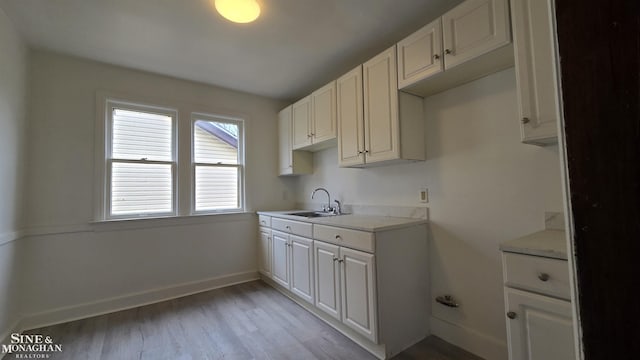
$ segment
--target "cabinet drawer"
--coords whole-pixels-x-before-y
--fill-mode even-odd
[[[293,234],[309,238],[313,237],[312,236],[312,224],[308,223],[301,222],[289,220],[277,218],[272,218],[271,225],[273,229],[279,230],[284,232]]]
[[[365,251],[372,253],[374,252],[374,234],[367,232],[334,227],[321,225],[315,225],[313,231],[313,238],[315,239],[324,241],[338,245]]]
[[[569,271],[567,261],[534,256],[503,252],[504,281],[506,286],[538,292],[543,294],[557,297],[568,300],[570,299]]]
[[[259,226],[262,226],[271,227],[271,217],[269,216],[263,215],[259,215]]]

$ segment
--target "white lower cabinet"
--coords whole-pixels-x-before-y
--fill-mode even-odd
[[[572,305],[570,300],[568,262],[565,260],[522,254],[503,252],[503,273],[505,284],[506,321],[509,353],[509,360],[568,360],[575,359],[575,353],[572,314]]]
[[[312,240],[298,236],[289,234],[280,231],[272,230],[273,248],[273,264],[272,279],[279,284],[310,303],[314,303],[313,267]]]
[[[314,290],[313,267],[313,241],[299,236],[290,235],[290,266],[291,270],[290,277],[290,290],[294,293],[310,303],[314,303]]]
[[[273,230],[272,233],[272,247],[273,245],[272,254],[272,279],[281,285],[287,288],[290,288],[289,267],[289,243],[288,234]]]
[[[341,247],[339,260],[341,276],[342,322],[351,328],[372,341],[377,343],[377,313],[375,283],[374,260],[374,255],[351,249]]]
[[[373,342],[377,342],[375,277],[374,266],[374,255],[363,252],[318,241],[314,241],[316,291],[316,307],[335,318]]]
[[[272,245],[271,231],[270,228],[260,227],[259,234],[260,232],[259,241],[260,239],[259,248],[259,272],[266,276],[271,277],[271,263],[272,255],[271,257]]]
[[[261,270],[265,280],[309,311],[332,326],[380,359],[390,358],[429,335],[428,319],[429,287],[427,232],[425,224],[408,221],[408,225],[390,230],[366,231],[305,221],[294,221],[287,218],[272,217],[270,222],[261,214],[261,244],[266,242],[262,240],[264,224],[271,223],[271,275]]]
[[[509,351],[511,360],[568,360],[575,359],[572,319],[572,310],[570,302],[519,290],[507,288],[505,292],[509,312],[507,325],[510,346]]]
[[[341,302],[340,291],[341,293],[339,264],[336,259],[339,259],[339,247],[334,245],[318,241],[314,241],[315,278],[316,288],[316,297],[315,306],[337,320],[341,320]]]

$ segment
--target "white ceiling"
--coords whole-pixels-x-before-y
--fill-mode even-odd
[[[228,22],[216,13],[210,0],[0,0],[0,6],[31,46],[123,66],[211,84],[283,100],[294,100],[344,73],[402,38],[457,4],[461,0],[262,0],[262,15],[255,23],[241,25]]]

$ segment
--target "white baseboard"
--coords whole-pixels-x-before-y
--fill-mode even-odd
[[[88,303],[80,304],[27,315],[19,323],[19,330],[23,331],[67,322],[82,319],[160,302],[241,283],[259,279],[257,271],[249,271],[180,284],[111,298]]]
[[[476,355],[488,360],[508,360],[508,355],[507,344],[498,339],[468,328],[448,322],[442,320],[435,317],[431,316],[431,333],[436,336],[448,342],[466,350]]]

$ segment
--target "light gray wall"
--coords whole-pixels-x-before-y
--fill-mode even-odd
[[[277,113],[285,104],[269,99],[201,84],[65,56],[43,51],[33,51],[30,64],[31,89],[27,194],[28,209],[26,219],[30,235],[24,239],[26,249],[27,285],[24,307],[27,314],[42,313],[108,299],[241,273],[256,271],[256,220],[254,216],[221,215],[216,220],[154,221],[135,229],[116,225],[98,226],[89,224],[94,220],[94,125],[96,121],[96,91],[103,91],[153,99],[162,104],[212,109],[221,114],[242,114],[246,119],[246,188],[248,210],[291,207],[293,199],[282,201],[283,194],[293,181],[277,178]],[[183,116],[180,121],[191,121]]]
[[[337,167],[337,150],[333,148],[314,155],[314,174],[301,177],[297,199],[301,202],[309,202],[308,196],[315,187],[324,186],[337,198],[348,204],[419,206],[418,191],[423,186],[429,189],[430,243],[431,292],[434,296],[451,293],[462,305],[455,311],[433,302],[434,332],[452,342],[492,359],[506,358],[506,340],[501,265],[498,247],[500,242],[543,229],[545,211],[562,211],[560,168],[557,145],[544,148],[523,144],[520,140],[514,70],[512,68],[425,99],[427,162],[366,169],[341,169]]]
[[[0,342],[18,318],[17,302],[19,278],[19,257],[17,239],[21,228],[23,204],[22,198],[24,173],[25,147],[25,133],[26,125],[25,110],[27,77],[26,73],[27,63],[27,48],[9,20],[0,8],[0,192],[1,196],[0,207]]]

